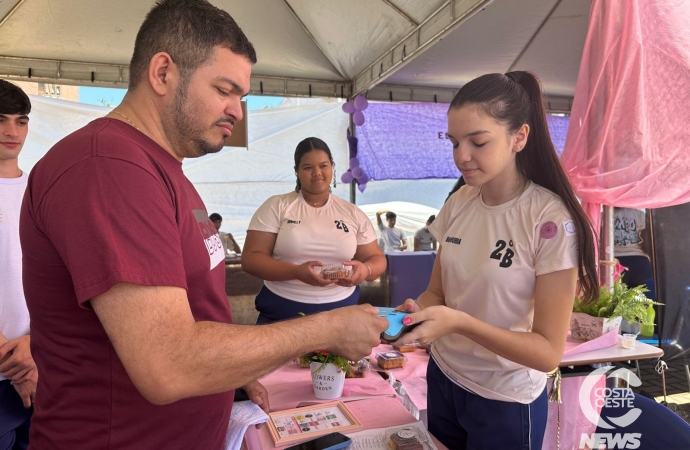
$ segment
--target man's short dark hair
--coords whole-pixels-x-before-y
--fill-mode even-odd
[[[254,48],[242,30],[228,13],[212,5],[207,0],[159,0],[147,15],[137,34],[132,58],[130,64],[129,88],[134,89],[146,74],[152,57],[158,52],[167,52],[180,68],[182,77],[186,78],[207,62],[214,47],[219,46],[224,47],[239,55],[244,56],[254,65],[257,60]]]
[[[393,212],[390,211],[386,213],[386,219],[394,219],[398,216]]]
[[[29,98],[25,92],[19,87],[13,83],[0,79],[0,114],[9,115],[28,115],[31,110],[31,103]]]
[[[217,213],[212,213],[209,217],[209,218],[212,222],[215,221],[221,221],[223,220],[221,215]]]
[[[432,215],[428,218],[427,223],[429,224],[433,223],[434,219],[435,221],[436,215]]]

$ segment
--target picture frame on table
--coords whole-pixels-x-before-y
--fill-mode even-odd
[[[349,410],[342,401],[336,401],[269,413],[268,430],[276,446],[297,441],[307,440],[334,432],[341,432],[361,428],[362,424]]]

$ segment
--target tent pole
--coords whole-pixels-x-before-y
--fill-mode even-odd
[[[601,253],[600,257],[601,261],[600,266],[600,281],[604,283],[609,291],[612,291],[614,282],[613,278],[615,266],[614,262],[614,254],[613,249],[614,239],[613,206],[603,205],[603,214],[601,238],[601,243],[600,247]]]
[[[350,201],[352,204],[356,204],[356,198],[357,184],[354,178],[350,183]],[[354,123],[353,114],[349,114],[349,130],[351,135],[356,137],[356,127]],[[348,162],[349,164],[349,158],[357,156],[358,155],[349,155]]]

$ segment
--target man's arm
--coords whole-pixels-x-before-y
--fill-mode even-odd
[[[239,245],[235,240],[232,234],[231,233],[227,233],[228,238],[232,246],[233,251],[237,254],[239,254],[243,251],[242,250]]]
[[[289,321],[259,326],[232,325],[213,322],[195,322],[190,309],[185,290],[177,287],[161,287],[141,286],[128,283],[118,283],[105,293],[93,299],[91,303],[128,374],[141,394],[154,404],[167,404],[180,399],[228,391],[245,385],[274,370],[285,362],[309,351],[326,349],[351,360],[357,360],[371,353],[371,348],[379,344],[380,333],[388,327],[387,321],[375,315],[376,309],[368,305],[352,306]]]
[[[381,210],[376,212],[377,225],[380,227],[384,225],[383,224],[381,217],[381,214],[385,214],[389,211],[387,210]]]
[[[401,236],[400,241],[401,239],[401,245],[398,249],[402,251],[406,250],[408,245],[407,238],[403,230],[400,230]]]

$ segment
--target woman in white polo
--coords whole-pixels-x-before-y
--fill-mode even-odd
[[[256,300],[256,307],[260,314],[256,324],[262,324],[296,317],[301,313],[307,314],[357,304],[360,291],[359,285],[364,281],[377,279],[386,269],[386,260],[376,242],[376,235],[370,220],[357,206],[331,194],[330,184],[333,178],[333,159],[327,144],[318,138],[310,137],[299,143],[294,154],[297,183],[295,191],[269,198],[255,213],[249,225],[242,258],[242,266],[245,271],[266,281]],[[322,265],[343,263],[353,269],[349,276],[336,280],[326,280],[317,273]]]
[[[428,289],[415,300],[408,300],[403,307],[414,312],[405,319],[406,323],[422,323],[399,342],[434,342],[427,374],[429,430],[450,449],[541,449],[547,414],[546,373],[557,367],[563,354],[568,325],[579,275],[579,289],[589,302],[598,297],[593,234],[588,220],[576,199],[549,137],[538,79],[526,71],[481,76],[462,87],[451,104],[448,114],[448,137],[453,146],[453,158],[467,184],[450,197],[429,229],[441,245]]]

